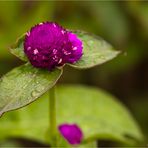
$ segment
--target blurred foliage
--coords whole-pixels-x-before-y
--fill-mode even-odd
[[[93,142],[98,139],[99,140],[106,139],[126,144],[127,145],[137,145],[137,143],[141,142],[143,138],[142,134],[138,126],[133,118],[127,109],[121,103],[116,100],[116,98],[110,95],[106,92],[92,87],[88,87],[80,85],[63,85],[65,86],[60,86],[56,88],[57,94],[57,125],[60,125],[64,123],[74,123],[79,125],[83,132],[84,136],[83,144],[87,144],[87,142]],[[12,137],[19,138],[25,138],[35,140],[39,142],[48,144],[49,140],[48,123],[49,119],[48,98],[49,93],[47,92],[43,97],[39,99],[35,102],[24,108],[11,112],[5,114],[0,120],[0,140],[4,140]],[[60,135],[58,139],[59,146],[63,146],[70,147],[62,139]],[[38,124],[33,124],[36,120]]]
[[[114,2],[100,1],[84,1],[80,2],[76,1],[52,1],[48,2],[36,1],[38,2],[30,1],[14,1],[16,2],[8,1],[0,1],[0,76],[17,65],[22,64],[18,59],[11,55],[8,49],[12,43],[14,43],[16,39],[25,32],[33,25],[42,21],[55,21],[67,28],[72,29],[80,29],[99,35],[112,44],[115,48],[124,51],[119,57],[108,63],[99,67],[96,67],[92,69],[83,71],[79,71],[66,67],[63,78],[62,77],[61,82],[70,83],[81,83],[91,85],[95,85],[99,87],[104,88],[117,96],[126,104],[127,104],[143,128],[144,133],[148,136],[148,129],[146,125],[148,124],[147,112],[148,112],[147,106],[148,102],[148,67],[147,69],[148,61],[148,46],[147,42],[148,38],[148,1],[124,1],[120,2],[118,1]]]

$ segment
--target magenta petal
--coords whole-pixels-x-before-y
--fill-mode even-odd
[[[82,42],[78,39],[76,35],[68,31],[56,23],[50,22],[44,22],[46,23],[42,23],[38,24],[31,28],[32,29],[28,32],[26,34],[24,42],[24,51],[28,58],[30,62],[34,67],[41,68],[45,68],[50,70],[57,66],[61,66],[66,63],[73,63],[77,61],[81,58],[82,54]]]
[[[82,41],[79,39],[78,39],[77,35],[70,32],[69,34],[68,32],[69,39],[72,44],[72,53],[68,60],[68,62],[73,63],[77,61],[81,58],[82,54],[82,48],[83,50]]]
[[[73,124],[63,124],[59,126],[59,130],[60,132],[63,136],[70,144],[75,145],[80,144],[83,138],[83,134],[81,130],[78,126],[79,125]]]

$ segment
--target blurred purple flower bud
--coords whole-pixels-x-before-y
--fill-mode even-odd
[[[80,144],[83,138],[83,134],[81,130],[78,126],[79,125],[73,124],[63,124],[59,126],[59,130],[60,132],[63,136],[70,144],[75,145]]]
[[[56,67],[57,66],[61,66],[65,64],[66,63],[74,63],[80,59],[82,55],[82,48],[83,50],[82,44],[82,40],[78,39],[76,35],[69,31],[68,31],[56,23],[50,22],[44,22],[46,23],[41,23],[36,25],[32,27],[30,31],[26,33],[24,44],[24,51],[32,65],[35,67],[40,68],[45,68],[50,70]]]

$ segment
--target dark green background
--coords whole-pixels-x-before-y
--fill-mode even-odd
[[[120,2],[102,1],[95,2],[83,1],[79,2],[77,1],[47,1],[43,2],[39,1],[38,2],[32,1],[14,1],[6,2],[0,2],[0,74],[1,76],[16,66],[22,64],[22,62],[12,55],[10,53],[8,49],[14,43],[17,38],[25,32],[32,26],[37,23],[44,21],[55,21],[57,22],[66,28],[71,29],[78,29],[87,31],[93,33],[102,37],[113,45],[115,48],[123,51],[121,55],[112,61],[98,67],[81,71],[73,69],[69,67],[65,67],[64,74],[59,83],[79,83],[99,87],[104,89],[118,97],[122,102],[128,106],[142,128],[145,135],[148,135],[148,114],[147,116],[148,108],[148,44],[148,2],[136,2],[124,1]]]

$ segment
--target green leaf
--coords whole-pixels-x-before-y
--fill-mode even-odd
[[[12,110],[22,107],[34,101],[47,91],[49,89],[54,86],[57,81],[61,75],[62,71],[63,70],[57,69],[56,69],[50,72],[47,70],[38,69],[33,67],[30,64],[26,64],[24,65],[14,69],[8,73],[0,79],[0,115],[1,115],[6,112]]]
[[[103,91],[95,88],[76,85],[74,86],[68,85],[57,87],[57,121],[58,125],[65,123],[75,123],[79,125],[82,130],[84,134],[84,140],[82,145],[86,143],[90,143],[97,139],[104,139],[117,141],[125,143],[132,143],[137,141],[141,141],[143,137],[139,128],[137,124],[127,109],[118,101],[114,97]],[[48,105],[49,103],[47,97],[48,97],[48,93],[30,105],[17,111],[10,112],[1,118],[0,119],[0,139],[4,139],[10,137],[21,137],[28,138],[42,142],[47,143],[48,137],[46,136],[50,133],[47,133],[49,124],[49,114]]]
[[[142,139],[142,135],[139,128],[136,123],[135,121],[129,112],[116,98],[101,90],[92,88],[90,87],[84,87],[80,86],[76,85],[78,86],[70,86],[64,87],[66,86],[60,87],[60,88],[57,93],[58,93],[59,102],[57,107],[59,111],[58,112],[58,123],[60,124],[69,122],[70,123],[76,123],[81,127],[85,137],[85,141],[89,141],[97,139],[107,139],[130,143],[131,142]]]
[[[77,34],[79,38],[83,41],[83,55],[82,57],[77,63],[73,64],[67,64],[75,68],[80,69],[84,69],[93,67],[97,65],[99,65],[108,61],[116,57],[120,52],[113,49],[113,47],[105,41],[99,37],[85,32],[83,31],[72,31]],[[11,48],[10,50],[12,54],[13,54],[19,58],[24,61],[28,61],[28,60],[24,52],[23,41],[24,43],[24,36],[23,34]]]
[[[74,31],[82,41],[83,43],[83,55],[81,59],[77,62],[74,64],[68,64],[71,66],[75,68],[82,69],[90,68],[101,64],[106,62],[116,57],[120,52],[113,49],[113,47],[105,41],[99,37],[88,33],[87,32],[79,31]]]
[[[28,61],[27,57],[24,52],[23,41],[24,43],[25,34],[24,34],[20,37],[19,37],[14,45],[13,44],[11,48],[10,46],[10,52],[19,58],[24,61]]]

